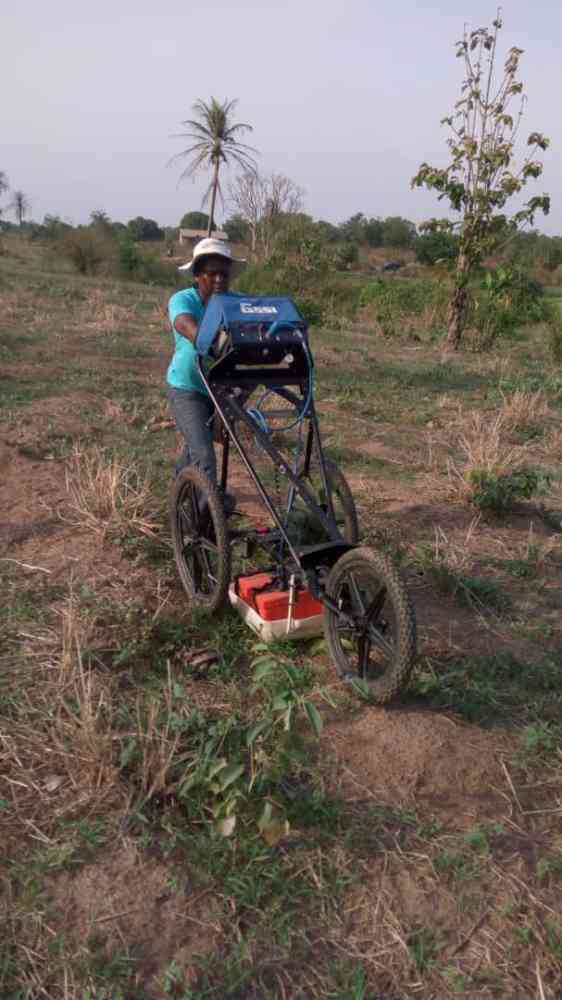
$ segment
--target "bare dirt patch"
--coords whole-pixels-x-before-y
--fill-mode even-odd
[[[58,931],[64,931],[66,943],[87,960],[93,951],[109,960],[126,940],[129,957],[135,960],[137,988],[148,989],[153,1000],[169,995],[163,987],[163,974],[172,961],[187,986],[196,978],[196,962],[217,947],[222,935],[220,923],[222,915],[220,901],[198,885],[184,866],[180,879],[174,879],[172,870],[160,861],[141,856],[133,843],[126,840],[111,854],[83,867],[76,875],[61,874],[51,886],[49,911],[52,925]]]
[[[487,815],[499,798],[499,790],[506,781],[502,776],[500,756],[502,745],[499,740],[475,726],[463,725],[446,716],[413,709],[387,710],[369,706],[355,720],[327,725],[323,738],[324,746],[333,750],[336,766],[329,779],[334,791],[348,801],[371,799],[391,803],[423,802],[461,828],[472,825],[480,816]]]

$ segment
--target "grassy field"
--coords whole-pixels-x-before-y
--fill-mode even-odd
[[[562,588],[562,374],[542,326],[528,327],[486,354],[466,353],[443,365],[438,344],[410,329],[385,338],[365,318],[312,330],[319,405],[328,453],[345,469],[360,511],[363,540],[389,551],[403,572],[417,610],[420,656],[410,687],[398,704],[385,710],[362,702],[338,684],[321,640],[301,646],[280,642],[267,653],[230,613],[211,621],[191,612],[175,574],[167,525],[167,498],[178,439],[169,422],[162,383],[170,346],[163,318],[166,289],[74,275],[40,247],[6,238],[0,271],[0,720],[0,996],[17,1000],[156,1000],[160,998],[312,998],[388,1000],[495,997],[557,1000],[562,994]],[[237,492],[250,496],[239,469]]]

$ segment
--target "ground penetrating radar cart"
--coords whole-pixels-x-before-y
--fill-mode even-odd
[[[411,602],[394,565],[385,554],[359,544],[358,519],[351,490],[338,466],[324,455],[314,401],[314,369],[306,324],[289,298],[255,297],[230,293],[211,296],[199,328],[196,343],[200,373],[214,404],[222,446],[222,464],[218,489],[198,467],[190,466],[178,474],[172,489],[171,522],[175,559],[184,588],[195,605],[214,613],[229,600],[264,641],[283,634],[289,638],[306,637],[324,631],[328,649],[340,678],[353,683],[378,703],[387,703],[408,680],[415,658],[416,640],[415,619]],[[236,511],[226,517],[223,501],[228,485],[230,451],[233,445],[253,483],[260,506],[267,516],[267,523],[250,522]],[[258,457],[266,462],[266,471],[258,470]]]

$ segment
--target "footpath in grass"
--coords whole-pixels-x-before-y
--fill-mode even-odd
[[[173,565],[167,523],[168,475],[178,442],[168,421],[162,384],[169,346],[161,315],[166,290],[66,275],[24,244],[19,257],[0,260],[2,399],[0,415],[0,570],[4,600],[0,612],[0,996],[17,998],[387,997],[560,997],[562,990],[562,923],[560,919],[562,705],[560,428],[561,380],[539,327],[487,354],[468,354],[443,367],[433,343],[375,334],[367,323],[313,331],[320,409],[329,453],[345,468],[358,502],[364,540],[391,553],[408,582],[418,615],[421,657],[408,692],[388,710],[362,702],[338,683],[322,643],[279,643],[266,652],[232,613],[210,620],[189,611]]]

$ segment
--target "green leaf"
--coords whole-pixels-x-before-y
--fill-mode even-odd
[[[258,828],[261,830],[263,826],[265,826],[270,823],[273,815],[273,807],[271,801],[266,801],[260,818],[258,821]]]
[[[304,705],[309,721],[317,737],[319,737],[322,731],[323,725],[322,717],[320,715],[316,707],[312,702],[306,701]]]
[[[232,764],[219,774],[219,780],[223,791],[229,786],[232,784],[244,773],[245,769],[244,764]]]
[[[220,758],[209,766],[207,773],[208,780],[211,780],[213,778],[222,770],[227,766],[227,762],[226,758]]]
[[[246,744],[249,748],[253,744],[255,740],[264,730],[268,728],[271,724],[269,719],[263,719],[252,726],[248,731],[246,735]]]
[[[273,702],[272,706],[272,710],[276,712],[280,712],[284,711],[287,707],[289,700],[289,693],[285,691],[283,694],[277,695]]]
[[[254,674],[254,683],[258,683],[274,671],[277,665],[276,661],[270,656],[268,657],[262,657],[253,662],[253,666],[256,667]]]
[[[133,738],[126,743],[121,752],[120,759],[120,767],[125,769],[134,757],[137,749],[137,741]]]
[[[285,817],[284,819],[272,820],[272,822],[262,828],[261,833],[268,846],[273,847],[277,845],[290,831],[290,825],[287,819]]]
[[[290,826],[281,808],[268,800],[258,821],[258,828],[269,847],[274,846],[285,836],[289,833]]]
[[[354,678],[351,682],[351,687],[362,697],[366,699],[370,699],[370,691],[367,682],[360,678]]]

